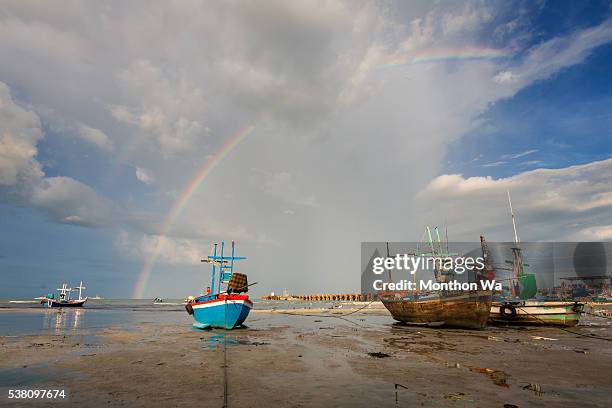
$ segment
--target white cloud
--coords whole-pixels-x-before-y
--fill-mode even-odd
[[[586,228],[581,230],[569,237],[573,240],[578,241],[608,241],[612,240],[612,225],[601,225],[603,226],[598,226]]]
[[[101,149],[108,151],[113,151],[113,144],[107,135],[100,130],[89,126],[83,125],[78,129],[78,133],[81,138],[86,141],[96,146]]]
[[[568,35],[555,37],[540,44],[534,46],[528,50],[523,58],[519,59],[517,64],[512,66],[508,69],[499,72],[495,77],[495,81],[518,90],[535,81],[546,79],[563,69],[582,62],[590,55],[595,48],[612,41],[612,18],[608,18],[596,26],[576,31]]]
[[[510,83],[511,84],[517,81],[518,79],[517,75],[513,73],[510,71],[502,71],[495,75],[496,76],[492,79],[497,83],[502,84]]]
[[[263,191],[271,196],[281,200],[286,203],[294,204],[311,207],[320,207],[316,197],[313,193],[309,194],[303,192],[298,186],[290,173],[283,171],[277,173],[273,173],[258,169],[251,169],[252,175],[259,179],[260,187]]]
[[[500,156],[501,159],[515,159],[519,158],[536,153],[539,151],[536,149],[531,149],[525,151],[513,154],[508,154]]]
[[[161,262],[176,264],[198,264],[203,255],[202,251],[203,245],[194,240],[173,238],[157,235],[141,235],[135,238],[125,231],[120,231],[115,240],[115,246],[126,256],[132,259],[141,261],[149,259],[155,256]]]
[[[14,103],[11,97],[9,88],[4,83],[0,82],[0,186],[13,186],[21,182],[27,183],[31,179],[36,179],[42,176],[41,165],[36,161],[37,149],[36,144],[43,136],[39,119],[35,113],[24,109]]]
[[[69,177],[46,177],[41,165],[37,160],[37,144],[43,137],[40,120],[36,114],[23,108],[14,102],[7,86],[0,81],[0,200],[33,207],[42,211],[54,222],[91,226],[106,225],[112,220],[113,202],[100,196],[90,187]]]
[[[504,229],[508,232],[509,211],[507,202],[506,191],[511,191],[513,205],[518,219],[520,235],[524,241],[535,240],[554,240],[573,239],[579,235],[585,238],[588,234],[593,238],[606,236],[608,229],[601,228],[612,216],[612,159],[557,169],[540,169],[524,172],[508,178],[475,177],[465,178],[460,175],[443,175],[435,178],[419,194],[419,199],[426,210],[428,222],[438,222],[447,218],[450,225],[457,225],[460,229],[455,233],[461,237],[476,239],[479,233],[492,232],[499,239],[504,236],[508,238],[509,234],[503,234]]]
[[[149,173],[147,170],[140,167],[136,167],[135,170],[135,174],[137,179],[143,183],[149,185],[153,183],[154,179]]]
[[[495,167],[503,165],[508,163],[505,161],[496,161],[498,162],[493,162],[482,164],[482,167]]]

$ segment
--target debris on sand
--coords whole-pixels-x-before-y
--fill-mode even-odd
[[[475,367],[469,367],[470,371],[486,374],[490,377],[494,384],[500,386],[505,387],[509,387],[507,381],[508,375],[504,371],[489,369],[491,368]]]
[[[523,389],[533,391],[535,395],[540,396],[541,396],[545,393],[542,390],[541,385],[536,383],[531,383],[523,387]]]
[[[466,394],[461,392],[455,392],[457,393],[453,393],[445,395],[444,398],[449,400],[456,401],[461,400],[465,398]]]
[[[379,358],[383,358],[390,357],[390,355],[386,353],[380,352],[369,352],[371,353],[366,353],[372,357]]]

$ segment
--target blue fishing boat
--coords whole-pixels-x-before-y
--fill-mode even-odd
[[[218,253],[218,244],[214,244],[213,253],[214,254],[201,261],[212,265],[211,282],[205,293],[189,301],[185,307],[188,313],[193,316],[196,321],[192,326],[199,329],[218,328],[231,329],[243,325],[253,305],[247,294],[249,285],[245,274],[234,272],[234,261],[247,259],[243,257],[235,256],[235,244],[232,240],[231,247],[231,256],[224,256],[225,242],[221,242],[220,249]]]

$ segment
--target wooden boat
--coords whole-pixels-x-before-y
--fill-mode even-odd
[[[85,303],[87,301],[87,297],[83,298],[82,295],[82,290],[86,288],[83,286],[83,282],[81,281],[79,286],[75,288],[70,288],[65,282],[62,287],[57,289],[60,293],[59,299],[56,299],[54,295],[52,294],[47,295],[44,299],[40,301],[43,307],[49,308],[66,307],[82,307]],[[79,294],[78,299],[71,299],[70,295],[72,291],[76,291],[78,288]]]
[[[397,292],[394,296],[381,296],[382,304],[389,310],[394,319],[407,324],[422,325],[433,327],[442,326],[478,329],[486,326],[491,308],[491,291],[475,291],[467,292],[463,291],[458,293],[445,293],[435,297],[422,299],[412,299],[400,296]]]
[[[214,244],[213,255],[201,261],[212,265],[211,284],[206,293],[187,301],[185,307],[188,313],[193,316],[196,321],[192,326],[197,329],[218,328],[231,329],[242,326],[254,304],[245,293],[249,290],[246,275],[234,272],[234,261],[247,259],[243,257],[235,256],[235,244],[232,240],[231,251],[231,256],[224,256],[224,242],[222,242],[219,254],[217,254],[217,244]],[[222,284],[227,288],[221,291]]]
[[[473,290],[451,291],[441,290],[433,292],[391,292],[379,293],[379,297],[394,319],[407,324],[422,325],[434,327],[441,326],[475,329],[485,328],[490,313],[492,292],[488,290]],[[431,229],[427,227],[426,229],[430,251],[424,254],[418,250],[412,255],[439,258],[459,255],[443,251],[438,228],[434,228],[436,243],[432,237]],[[437,282],[443,282],[451,280],[456,276],[454,270],[441,270],[436,267],[434,271],[434,277]],[[482,271],[475,271],[480,276],[485,277]],[[389,251],[387,246],[387,257],[389,257]]]
[[[565,326],[569,327],[577,325],[584,308],[584,303],[568,301],[517,301],[493,302],[489,319],[491,323],[502,324],[535,325]]]

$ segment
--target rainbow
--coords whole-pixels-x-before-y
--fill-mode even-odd
[[[378,68],[391,68],[406,65],[447,61],[491,60],[509,58],[511,55],[502,50],[486,48],[465,48],[463,49],[433,49],[421,51],[410,57],[406,54],[389,56],[386,63],[378,66]]]
[[[159,235],[165,237],[168,233],[176,220],[180,215],[195,192],[207,177],[228,155],[233,149],[237,146],[255,129],[255,125],[250,125],[241,129],[225,142],[198,170],[195,175],[183,190],[175,202],[165,219],[160,229]],[[152,255],[145,261],[136,281],[132,294],[132,298],[139,298],[143,297],[153,267],[159,255],[159,251],[160,245],[158,245]]]

